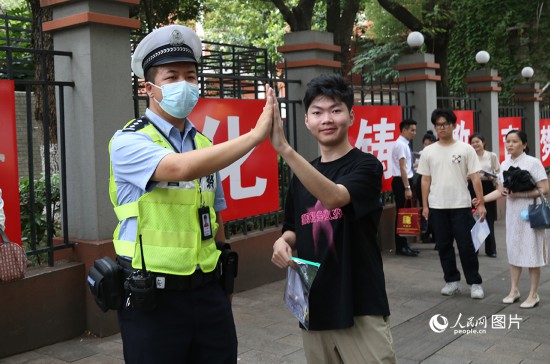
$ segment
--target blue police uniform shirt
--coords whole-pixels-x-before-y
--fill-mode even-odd
[[[151,138],[143,133],[135,132],[123,132],[119,129],[115,134],[111,143],[111,160],[117,191],[117,200],[119,205],[136,201],[145,193],[153,190],[157,183],[150,180],[162,158],[174,152],[152,142]],[[170,140],[181,152],[186,152],[194,149],[194,140],[197,130],[190,120],[186,122],[183,136],[174,126],[147,108],[145,114]],[[136,238],[137,226],[137,218],[128,218],[121,222],[119,239],[132,241]],[[217,213],[227,207],[219,174],[216,172],[217,183],[215,196],[214,209]]]

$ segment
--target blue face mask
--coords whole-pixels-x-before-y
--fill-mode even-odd
[[[165,84],[160,87],[150,82],[151,85],[161,89],[162,91],[162,99],[159,103],[154,97],[154,99],[166,113],[176,118],[181,119],[187,117],[191,112],[197,103],[198,102],[199,92],[198,85],[184,81]]]

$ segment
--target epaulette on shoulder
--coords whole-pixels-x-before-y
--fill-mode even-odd
[[[149,120],[145,118],[139,118],[134,120],[134,121],[129,123],[124,127],[122,131],[125,132],[135,132],[143,128],[149,124]]]

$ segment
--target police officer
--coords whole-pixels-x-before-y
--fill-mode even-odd
[[[169,25],[153,31],[138,44],[130,64],[135,75],[145,79],[145,89],[149,99],[149,107],[140,119],[130,121],[123,129],[116,132],[109,145],[111,164],[109,192],[119,223],[114,233],[114,244],[118,260],[128,274],[134,271],[126,283],[127,292],[123,307],[118,314],[126,363],[235,363],[237,359],[237,338],[229,299],[218,282],[219,275],[218,262],[220,251],[216,249],[215,241],[224,241],[223,223],[219,212],[226,207],[218,171],[236,161],[265,139],[270,133],[273,115],[274,91],[266,84],[266,105],[254,129],[232,140],[216,145],[199,132],[187,117],[196,105],[199,93],[197,64],[200,59],[202,48],[200,39],[192,29],[178,25]],[[141,272],[144,262],[146,270]]]

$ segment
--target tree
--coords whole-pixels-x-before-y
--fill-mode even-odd
[[[327,0],[325,12],[326,16],[326,30],[334,34],[334,40],[335,44],[341,46],[341,53],[337,58],[341,61],[346,69],[349,58],[351,38],[357,14],[361,8],[362,0]],[[284,19],[289,26],[291,31],[312,30],[312,20],[314,16],[314,9],[316,4],[316,0],[300,0],[297,6],[286,5],[284,0],[271,0],[282,14]],[[318,6],[325,6],[324,2],[320,2]]]
[[[142,33],[148,33],[160,26],[177,22],[184,22],[198,19],[203,9],[203,0],[141,0],[139,5],[135,6],[130,13],[131,17],[139,17],[141,21],[141,29]]]
[[[282,61],[282,55],[277,52],[277,47],[282,45],[285,28],[285,22],[278,12],[277,8],[270,1],[254,0],[241,1],[237,0],[205,0],[202,20],[204,31],[204,39],[208,41],[246,46],[251,46],[267,49],[272,64]]]
[[[449,95],[448,59],[448,47],[451,32],[456,23],[456,17],[452,10],[452,0],[426,0],[422,1],[421,14],[420,18],[416,16],[399,2],[394,0],[377,0],[381,6],[409,29],[413,31],[418,31],[423,33],[428,52],[433,53],[436,62],[440,64],[440,71],[441,81],[439,84],[438,94],[444,96]]]
[[[57,119],[55,91],[55,86],[51,86],[33,85],[34,101],[34,116],[35,120],[39,121],[39,129],[43,133],[47,132],[50,142],[50,150],[42,150],[43,158],[49,153],[50,155],[50,171],[54,173],[59,171],[59,163],[57,143]],[[52,20],[52,11],[51,7],[42,7],[39,0],[26,0],[32,15],[32,30],[31,49],[53,50],[53,38],[51,33],[42,31],[42,23],[48,21]],[[44,53],[33,53],[35,80],[40,80],[52,82],[55,80],[54,62],[54,58],[52,54]],[[47,105],[46,110],[44,110],[45,100],[47,100]]]

